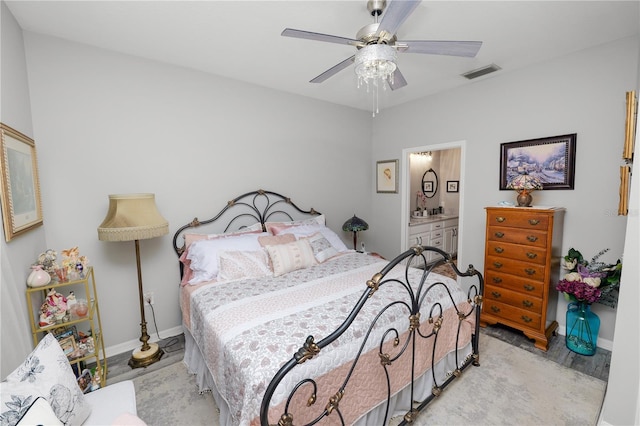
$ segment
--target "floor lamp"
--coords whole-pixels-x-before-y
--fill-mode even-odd
[[[147,343],[150,337],[147,332],[147,324],[145,319],[144,298],[140,260],[140,249],[139,240],[155,238],[168,234],[168,223],[157,210],[154,194],[120,194],[116,195],[109,195],[109,207],[106,217],[98,229],[98,236],[100,241],[135,241],[141,323],[141,347],[133,351],[129,364],[131,368],[147,367],[162,358],[163,352],[156,343]]]

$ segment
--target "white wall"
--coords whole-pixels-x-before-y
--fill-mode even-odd
[[[135,346],[140,333],[134,244],[98,242],[96,229],[106,215],[109,193],[155,192],[158,208],[170,224],[170,236],[140,242],[144,288],[155,293],[155,310],[158,330],[177,329],[181,323],[178,301],[178,262],[171,246],[172,232],[197,216],[202,220],[214,215],[229,200],[242,193],[261,188],[291,196],[302,209],[312,207],[328,215],[328,225],[348,242],[351,235],[341,232],[341,224],[355,212],[363,218],[370,203],[369,179],[372,166],[369,160],[371,130],[369,113],[278,92],[173,66],[122,55],[31,33],[24,33],[33,119],[33,131],[39,155],[46,238],[31,242],[31,252],[14,265],[15,270],[26,273],[36,254],[49,247],[59,251],[76,245],[95,268],[106,348],[129,342]],[[16,327],[23,330],[29,318],[22,311],[17,320],[2,322],[2,337],[16,338]],[[17,306],[25,303],[23,278],[7,283],[15,288]],[[150,334],[156,337],[150,310],[146,311]],[[15,352],[24,356],[32,347],[16,346]],[[363,233],[359,238],[366,243],[369,234]]]
[[[3,235],[0,235],[0,345],[2,349],[0,353],[0,362],[1,378],[5,376],[21,363],[25,355],[32,349],[32,342],[27,314],[25,290],[27,277],[30,271],[30,267],[44,245],[45,238],[44,227],[39,227],[6,243]],[[0,88],[1,95],[0,114],[0,121],[33,139],[32,121],[22,31],[4,2],[0,2],[1,33]]]
[[[637,86],[638,37],[622,40],[522,70],[493,75],[470,85],[381,112],[374,123],[372,160],[400,158],[404,148],[466,140],[466,158],[465,181],[460,183],[464,204],[461,212],[464,223],[459,243],[459,262],[464,266],[470,263],[481,270],[484,261],[485,207],[506,199],[512,201],[516,198],[512,191],[499,191],[500,143],[571,133],[577,133],[575,190],[541,191],[534,193],[534,204],[566,206],[563,252],[574,246],[589,258],[605,247],[612,249],[602,260],[614,261],[622,255],[627,217],[617,216],[620,159],[624,136],[625,110],[625,92]],[[400,194],[374,194],[370,227],[381,230],[372,235],[371,248],[389,257],[400,249]],[[610,343],[613,339],[616,310],[596,304],[593,309],[602,319],[600,339]],[[557,320],[563,328],[565,322],[566,302],[560,297]]]
[[[640,349],[638,326],[640,325],[640,314],[638,308],[640,304],[640,287],[636,284],[640,283],[640,265],[638,261],[640,253],[640,168],[638,158],[640,139],[640,122],[638,120],[636,130],[635,161],[632,166],[632,176],[628,222],[624,248],[627,261],[624,266],[622,274],[623,282],[632,284],[622,286],[620,290],[620,302],[617,309],[619,319],[616,325],[608,385],[601,417],[601,424],[618,425],[640,424]],[[640,88],[640,62],[635,90],[637,94]],[[640,57],[640,45],[637,51]]]

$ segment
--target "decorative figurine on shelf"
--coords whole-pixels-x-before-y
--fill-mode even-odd
[[[40,254],[37,259],[33,266],[40,265],[45,272],[46,272],[53,278],[56,276],[54,271],[57,266],[55,262],[57,257],[57,252],[51,249],[47,249],[45,252]]]
[[[41,307],[40,312],[41,312],[39,324],[41,327],[55,324],[63,320],[67,312],[67,299],[62,294],[58,293],[52,288],[48,293],[44,303]]]
[[[27,279],[27,286],[34,288],[41,287],[47,285],[51,280],[51,276],[43,269],[42,265],[38,264],[31,266],[32,270]]]
[[[72,279],[77,279],[84,278],[84,271],[88,263],[86,256],[81,256],[77,246],[67,250],[62,250],[62,267],[66,269],[68,276]]]
[[[77,302],[77,300],[73,291],[71,291],[67,297],[66,299],[67,301],[67,309],[70,311],[72,311],[73,307]]]

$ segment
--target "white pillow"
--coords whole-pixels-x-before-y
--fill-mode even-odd
[[[324,214],[319,214],[321,215],[314,216],[310,218],[298,220],[281,222],[265,222],[265,229],[269,232],[271,226],[295,226],[311,224],[313,225],[317,224],[322,225],[326,225],[326,218]]]
[[[330,258],[339,254],[339,253],[324,236],[322,233],[318,232],[308,237],[302,237],[309,240],[313,252],[316,259],[319,263],[323,263]]]
[[[49,403],[58,419],[66,425],[81,425],[90,414],[91,408],[78,385],[75,376],[67,359],[56,339],[52,334],[46,334],[34,350],[16,370],[11,373],[1,387],[1,396],[0,415],[3,419],[2,424],[8,419],[7,424],[14,425],[38,397],[44,397]]]
[[[256,233],[252,234],[245,234],[208,240],[201,240],[193,242],[190,247],[187,259],[191,261],[190,267],[193,272],[192,277],[189,281],[189,284],[196,284],[201,282],[210,281],[217,277],[219,269],[219,262],[218,260],[220,251],[256,251],[261,249],[261,245],[258,241],[258,237],[268,235],[267,233]]]
[[[317,262],[315,258],[310,244],[307,239],[302,239],[288,244],[272,245],[265,247],[269,255],[272,262],[273,270],[275,278],[286,273],[301,269],[315,265]]]
[[[27,410],[27,411],[18,422],[16,426],[31,426],[35,425],[58,426],[63,426],[63,425],[56,416],[50,404],[42,397],[38,397]]]
[[[311,236],[317,232],[320,232],[331,244],[338,252],[345,252],[349,250],[336,233],[326,226],[320,225],[301,225],[299,226],[294,226],[281,230],[276,234],[278,235],[290,233],[295,235],[299,239],[303,237]]]

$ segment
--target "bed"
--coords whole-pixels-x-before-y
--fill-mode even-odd
[[[482,275],[471,266],[462,273],[448,254],[436,248],[416,246],[389,261],[374,255],[349,250],[318,211],[300,209],[291,199],[275,192],[259,190],[237,196],[209,220],[194,219],[177,230],[172,239],[181,271],[180,299],[185,335],[185,362],[190,372],[196,375],[199,392],[211,391],[220,411],[220,425],[387,424],[393,417],[396,424],[412,423],[418,414],[470,365],[479,365],[478,341],[480,307],[484,285]],[[426,264],[426,251],[436,252],[437,262]],[[465,282],[466,292],[458,282]]]

